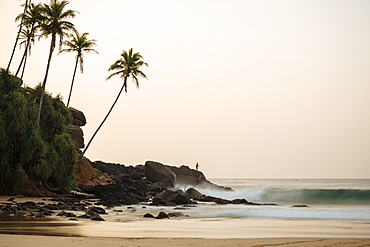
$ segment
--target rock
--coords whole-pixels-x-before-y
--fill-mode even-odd
[[[155,218],[160,219],[169,218],[169,217],[165,212],[161,211],[162,212],[159,212],[158,216]]]
[[[202,196],[202,194],[197,190],[193,188],[190,188],[186,190],[185,195],[186,196],[189,198],[193,199]]]
[[[93,218],[89,215],[86,214],[82,215],[76,217],[78,218],[90,219]]]
[[[145,166],[145,172],[146,178],[152,182],[161,182],[163,186],[167,188],[171,188],[175,186],[176,180],[176,174],[167,167],[162,164],[158,162],[150,161],[146,161]]]
[[[66,212],[63,210],[57,214],[57,216],[61,216],[70,218],[71,217],[76,217],[76,215],[74,213],[70,212]]]
[[[179,212],[174,212],[166,214],[170,217],[182,217],[185,215],[183,213]]]
[[[91,214],[91,212],[93,212],[99,214],[107,214],[104,208],[100,207],[93,206],[91,207],[87,210],[86,214]]]
[[[294,205],[291,207],[298,207],[302,208],[305,207],[309,207],[306,205]]]
[[[152,214],[148,213],[143,216],[145,218],[155,218]]]
[[[153,205],[165,205],[169,206],[171,205],[188,204],[192,203],[190,199],[185,196],[179,191],[174,191],[166,190],[162,192],[156,195],[156,196],[153,200]]]
[[[86,120],[85,116],[83,112],[72,107],[69,107],[70,112],[71,111],[73,119],[73,124],[80,126],[85,126],[86,124]]]
[[[77,148],[79,149],[84,148],[84,135],[82,130],[80,126],[73,124],[68,124],[66,127],[66,132],[70,135],[74,142],[76,147]]]
[[[176,174],[177,181],[175,182],[180,185],[187,185],[196,186],[205,181],[206,181],[205,175],[201,172],[197,170],[190,169],[188,166],[183,165],[179,167],[171,166],[168,167]]]
[[[233,199],[231,203],[234,204],[245,204],[250,203],[245,199],[234,199],[234,201]]]
[[[91,219],[91,220],[100,221],[106,221],[98,214],[96,214],[92,216]]]
[[[218,204],[229,204],[233,203],[229,200],[224,199],[210,196],[202,195],[202,196],[197,198],[198,201],[207,202],[214,202]]]

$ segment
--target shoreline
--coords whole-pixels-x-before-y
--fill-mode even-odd
[[[52,242],[54,247],[74,246],[85,247],[99,247],[105,245],[112,246],[139,247],[151,247],[174,246],[178,247],[185,246],[205,247],[208,246],[232,246],[255,247],[280,246],[312,247],[314,243],[314,247],[336,246],[349,247],[366,246],[370,246],[370,238],[254,238],[232,239],[200,238],[129,238],[95,237],[70,237],[50,236],[28,235],[20,235],[0,234],[1,241],[0,246],[4,246],[19,247],[23,246],[34,247],[43,247],[50,246],[50,242]]]

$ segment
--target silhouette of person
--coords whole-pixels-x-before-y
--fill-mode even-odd
[[[198,166],[198,161],[196,164],[196,170],[198,170],[199,164]]]

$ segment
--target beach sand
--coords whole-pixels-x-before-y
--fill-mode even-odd
[[[117,246],[134,247],[150,247],[177,246],[175,247],[188,246],[198,247],[215,246],[223,247],[230,246],[257,247],[279,246],[300,247],[329,247],[333,246],[348,247],[360,247],[370,246],[370,239],[353,238],[311,238],[271,238],[249,239],[198,239],[176,238],[112,238],[90,237],[67,237],[45,236],[19,235],[0,235],[0,247],[47,247],[51,246],[56,247],[74,246],[85,247],[97,247],[108,246],[113,247]]]

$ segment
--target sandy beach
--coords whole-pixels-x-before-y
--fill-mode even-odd
[[[255,247],[280,246],[313,247],[329,247],[333,246],[350,247],[360,247],[370,246],[370,239],[348,238],[339,239],[307,238],[285,238],[239,239],[187,239],[183,238],[179,239],[175,238],[111,238],[89,237],[67,237],[45,236],[15,235],[0,235],[0,247],[21,247],[25,246],[32,247],[44,247],[48,246],[61,247],[67,246],[92,247],[110,246],[141,247],[178,246],[176,247],[187,246],[196,246],[200,247],[211,246],[232,246]]]

